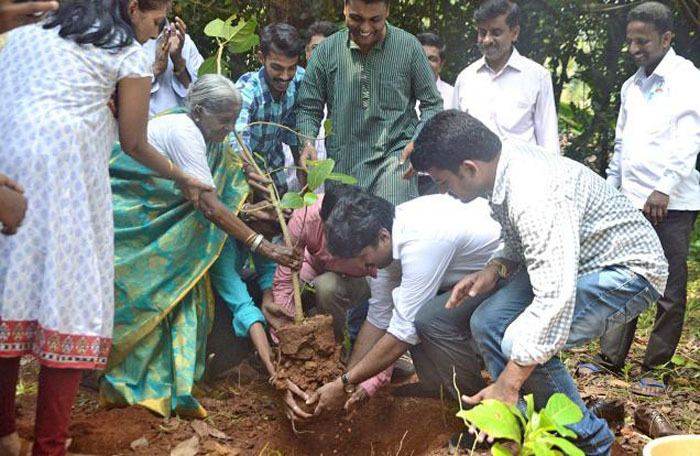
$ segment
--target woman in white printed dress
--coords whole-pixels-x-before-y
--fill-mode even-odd
[[[169,0],[84,0],[65,3],[41,23],[12,30],[0,55],[0,170],[22,185],[29,205],[26,216],[16,236],[0,236],[0,455],[18,455],[27,448],[16,433],[14,400],[21,355],[34,354],[40,362],[38,397],[33,455],[63,455],[67,438],[71,407],[76,395],[81,369],[103,369],[109,354],[113,320],[113,226],[108,162],[112,143],[119,137],[123,150],[158,173],[176,181],[186,197],[196,205],[201,192],[213,189],[188,175],[148,144],[146,132],[152,65],[139,44],[157,36],[169,5]],[[116,89],[118,112],[116,120],[107,104]]]

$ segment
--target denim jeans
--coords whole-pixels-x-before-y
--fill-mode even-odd
[[[575,308],[570,332],[564,348],[580,345],[600,337],[606,332],[630,321],[659,298],[658,292],[642,277],[623,267],[610,267],[578,278]],[[494,379],[500,375],[509,359],[511,348],[503,343],[503,336],[507,328],[533,300],[533,293],[527,272],[523,270],[514,275],[511,280],[478,307],[471,318],[471,330],[490,373]],[[614,438],[604,420],[596,417],[584,404],[573,380],[557,355],[542,365],[538,365],[523,386],[521,394],[534,394],[536,409],[543,408],[551,395],[557,392],[563,393],[581,407],[584,416],[581,422],[569,426],[579,437],[574,443],[588,455],[609,455]]]

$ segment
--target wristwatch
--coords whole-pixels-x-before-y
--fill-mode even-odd
[[[350,383],[346,373],[345,373],[340,376],[344,391],[348,394],[353,394],[355,391],[356,387],[357,386],[351,383]]]
[[[498,275],[501,278],[507,278],[508,274],[508,270],[506,265],[502,262],[497,259],[492,259],[494,260],[490,260],[487,264],[487,268],[489,266],[496,266]]]

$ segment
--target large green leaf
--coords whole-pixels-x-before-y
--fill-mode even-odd
[[[534,396],[531,394],[527,394],[524,398],[526,402],[526,417],[529,421],[530,420],[534,412]]]
[[[534,454],[537,456],[553,456],[553,453],[550,446],[546,443],[543,441],[539,440],[534,443]]]
[[[503,438],[512,440],[520,443],[521,439],[520,427],[517,419],[509,409],[507,405],[499,401],[488,399],[471,409],[458,412],[457,416],[494,438]]]
[[[562,426],[578,423],[583,419],[583,414],[579,406],[576,404],[563,393],[554,393],[549,399],[545,408],[547,416],[555,423]]]
[[[220,38],[224,40],[228,40],[236,31],[234,27],[230,25],[229,21],[225,21],[217,18],[211,21],[205,26],[204,30],[204,34],[208,36],[213,37]]]
[[[562,450],[566,455],[571,456],[585,456],[585,453],[573,444],[564,438],[548,435],[542,437],[542,440],[548,442],[551,446],[555,446]]]
[[[205,74],[217,74],[217,60],[216,56],[211,56],[204,61],[200,67],[198,73],[200,77]],[[227,76],[229,73],[229,67],[223,59],[221,64],[222,75]]]
[[[309,171],[307,181],[309,190],[314,191],[322,185],[328,177],[332,171],[335,164],[335,160],[331,159],[318,160],[318,164]]]
[[[286,192],[283,196],[280,202],[280,207],[284,209],[298,209],[304,207],[304,200],[300,194],[295,192]]]
[[[491,447],[491,455],[494,456],[512,456],[512,454],[511,450],[501,444],[497,442]]]
[[[339,173],[332,172],[328,175],[327,180],[331,180],[340,182],[344,184],[353,185],[357,184],[357,179],[353,176],[348,175]]]
[[[257,20],[254,18],[247,22],[243,20],[239,21],[235,28],[235,32],[229,37],[230,41],[227,49],[232,53],[242,53],[246,52],[258,44],[259,44],[259,38],[256,33],[257,24]]]

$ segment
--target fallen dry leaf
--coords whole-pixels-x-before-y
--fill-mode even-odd
[[[208,424],[201,420],[194,420],[191,422],[191,426],[196,433],[200,438],[205,438],[209,436],[209,429]]]
[[[202,449],[207,456],[237,456],[241,454],[241,450],[237,448],[231,448],[223,445],[213,440],[208,440],[202,445]]]
[[[208,427],[209,435],[211,436],[218,439],[225,440],[231,440],[232,438],[223,432],[211,426]]]
[[[198,453],[199,449],[199,437],[195,435],[193,437],[180,443],[171,451],[170,456],[194,456]]]
[[[134,451],[147,447],[149,444],[149,442],[144,435],[138,439],[135,440],[130,443],[130,448]]]

